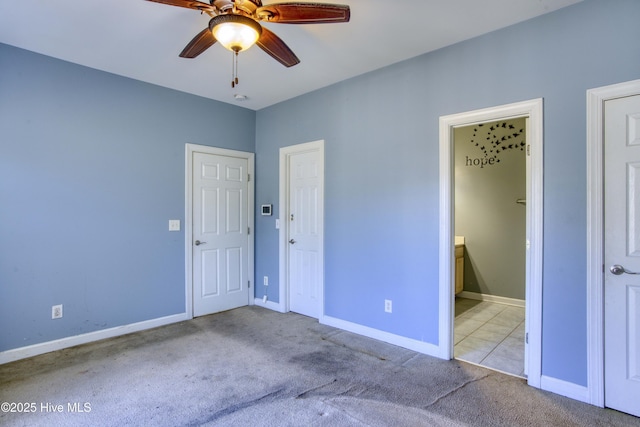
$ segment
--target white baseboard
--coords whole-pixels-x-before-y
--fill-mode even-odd
[[[589,391],[586,386],[582,386],[559,379],[542,375],[540,383],[541,389],[547,391],[586,403],[589,403]]]
[[[493,302],[509,305],[520,307],[525,307],[525,300],[523,300],[505,297],[491,295],[472,292],[467,291],[463,291],[456,295],[457,296],[464,298],[484,301]]]
[[[269,309],[275,311],[282,313],[284,313],[285,312],[282,304],[269,301],[263,302],[263,298],[255,298],[254,303],[254,305]]]
[[[371,338],[408,349],[431,356],[442,358],[439,346],[429,343],[408,338],[361,325],[324,315],[319,319],[320,323],[324,324]]]
[[[0,364],[3,364],[30,357],[104,339],[111,338],[153,328],[192,319],[185,313],[173,315],[149,320],[78,335],[32,345],[0,352]]]

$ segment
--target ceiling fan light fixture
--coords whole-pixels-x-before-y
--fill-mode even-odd
[[[259,23],[250,18],[242,15],[227,14],[215,16],[209,23],[209,28],[216,40],[222,44],[226,48],[236,53],[247,49],[254,45],[261,35],[262,29]]]

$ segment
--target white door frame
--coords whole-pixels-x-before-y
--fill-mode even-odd
[[[185,309],[188,320],[193,318],[193,261],[192,257],[193,209],[192,191],[193,187],[192,177],[193,165],[193,152],[247,159],[249,177],[248,188],[247,219],[250,231],[248,235],[248,255],[247,276],[250,283],[248,305],[254,305],[254,287],[250,285],[254,280],[254,240],[253,236],[254,224],[254,181],[255,157],[254,153],[186,143],[185,148],[185,225],[184,229],[185,245]]]
[[[528,365],[528,384],[537,388],[541,387],[542,273],[543,210],[543,99],[538,99],[440,117],[440,226],[439,261],[439,356],[445,359],[451,359],[453,355],[454,292],[453,288],[454,266],[454,195],[453,132],[455,127],[465,126],[497,120],[524,117],[528,118],[527,134],[528,148],[531,154],[527,158],[527,226],[526,234],[530,240],[527,252],[526,295],[526,329],[528,344],[525,348]]]
[[[320,323],[323,323],[324,313],[324,179],[324,140],[309,142],[280,148],[279,170],[280,174],[279,181],[279,221],[280,225],[279,232],[279,303],[281,312],[290,312],[289,295],[289,265],[288,265],[290,245],[287,241],[290,224],[286,217],[289,205],[289,188],[290,181],[288,167],[290,156],[312,151],[318,151],[319,172],[318,176],[320,187],[319,191],[321,211],[318,216],[320,233],[319,240],[319,255],[320,271],[322,275],[320,279],[320,290],[319,301],[321,305],[318,310]]]
[[[604,194],[603,190],[604,180],[603,158],[604,150],[604,106],[606,101],[618,98],[640,94],[640,80],[636,80],[587,90],[587,320],[587,402],[604,408],[604,272]]]

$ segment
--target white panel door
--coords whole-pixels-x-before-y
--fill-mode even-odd
[[[193,152],[193,221],[192,249],[193,253],[193,316],[200,316],[247,305],[249,300],[248,281],[248,220],[247,216],[248,172],[248,159]]]
[[[604,283],[605,317],[605,405],[640,417],[640,275],[627,273],[640,271],[640,96],[605,101],[604,153],[605,165],[605,182],[604,186],[605,200],[605,234],[604,257],[606,270]]]
[[[289,157],[289,210],[288,215],[289,229],[289,310],[315,318],[319,317],[321,306],[321,291],[323,274],[320,247],[322,220],[322,202],[319,154],[317,150],[303,153],[293,154]]]

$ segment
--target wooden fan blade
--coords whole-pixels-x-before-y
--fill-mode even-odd
[[[168,5],[176,6],[181,7],[203,11],[209,12],[213,12],[214,8],[210,5],[199,1],[193,0],[146,0],[150,1]]]
[[[258,19],[270,22],[274,22],[292,24],[331,23],[348,22],[350,19],[350,8],[346,5],[341,5],[318,3],[277,3],[257,8],[256,14]]]
[[[300,63],[300,61],[290,48],[279,37],[269,30],[263,27],[261,35],[256,44],[269,55],[286,67],[290,67]]]
[[[180,54],[179,56],[185,58],[195,58],[215,43],[216,43],[216,40],[209,28],[206,28],[195,36],[187,45]]]

